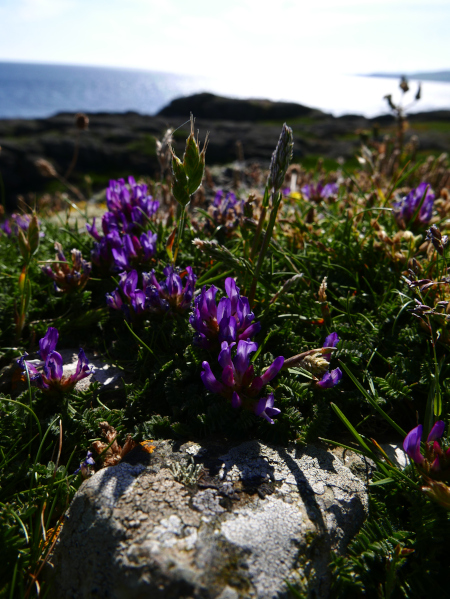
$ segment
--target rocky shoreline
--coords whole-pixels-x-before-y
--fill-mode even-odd
[[[154,117],[130,112],[121,114],[89,113],[89,130],[77,132],[73,114],[62,113],[45,119],[14,119],[0,120],[0,167],[7,207],[13,206],[17,195],[31,192],[41,193],[48,187],[48,181],[36,166],[36,160],[43,158],[51,162],[59,174],[65,174],[72,160],[77,136],[79,133],[79,153],[76,167],[71,176],[71,181],[76,182],[89,175],[97,187],[112,177],[117,178],[130,174],[155,176],[158,169],[156,154],[156,139],[160,139],[168,127],[175,128],[175,148],[181,151],[188,132],[190,111],[194,114],[201,139],[209,130],[208,164],[229,163],[238,159],[268,163],[279,135],[281,124],[285,121],[294,129],[295,149],[294,160],[301,161],[308,157],[350,160],[359,146],[361,132],[371,132],[377,124],[380,137],[395,130],[395,120],[390,114],[371,119],[356,115],[336,117],[298,104],[257,100],[236,100],[205,93],[175,100]],[[410,126],[406,136],[419,135],[421,150],[443,152],[450,150],[449,110],[414,114],[408,117]]]

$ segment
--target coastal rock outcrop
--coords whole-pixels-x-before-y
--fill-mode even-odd
[[[102,598],[115,599],[136,599],[145,597],[175,599],[269,599],[289,596],[287,582],[303,589],[311,596],[324,599],[329,596],[330,577],[327,567],[330,551],[342,552],[364,521],[368,504],[366,484],[349,470],[333,453],[314,446],[286,448],[250,441],[234,446],[186,444],[177,448],[169,441],[156,441],[153,453],[145,453],[139,446],[119,465],[101,470],[85,482],[74,497],[59,539],[51,558],[52,596],[74,599]]]

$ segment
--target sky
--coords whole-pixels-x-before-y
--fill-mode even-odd
[[[446,0],[207,0],[0,0],[0,61],[15,61],[110,66],[209,76],[217,75],[247,82],[263,78],[279,83],[310,72],[324,77],[332,73],[359,74],[375,72],[402,72],[450,70],[450,37],[447,30],[450,19],[450,2]]]

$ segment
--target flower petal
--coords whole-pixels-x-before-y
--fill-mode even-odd
[[[202,364],[203,369],[204,369],[200,375],[202,380],[204,384],[207,389],[214,393],[222,393],[224,390],[224,386],[216,379],[211,370],[211,368],[208,362],[204,361]]]
[[[40,339],[39,344],[40,352],[40,356],[43,361],[45,361],[50,353],[55,350],[59,336],[58,330],[53,327],[49,327],[44,337]]]

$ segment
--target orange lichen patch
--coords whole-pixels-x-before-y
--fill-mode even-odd
[[[145,440],[141,442],[140,441],[141,448],[146,452],[150,454],[153,453],[154,449],[155,449],[155,445],[152,445],[153,441],[154,440]]]

